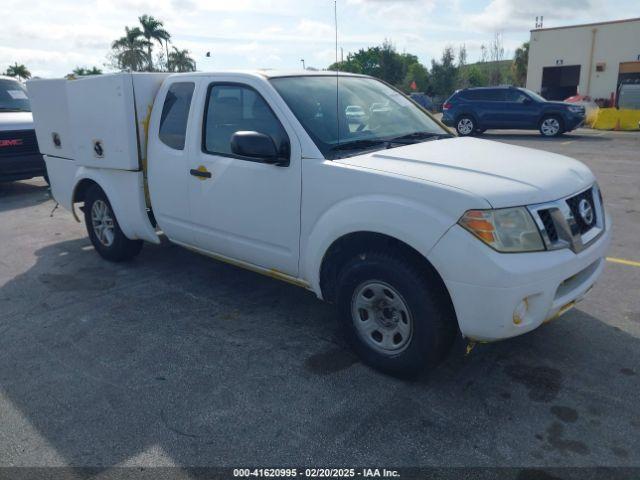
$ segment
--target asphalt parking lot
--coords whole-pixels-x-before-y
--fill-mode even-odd
[[[640,466],[640,201],[640,133],[598,132],[582,129],[557,139],[544,139],[534,132],[486,132],[485,138],[566,154],[585,162],[596,173],[615,227],[606,273],[584,302],[561,318],[523,337],[477,347],[469,356],[453,355],[435,373],[414,382],[399,381],[363,366],[343,343],[334,311],[305,290],[211,260],[165,242],[159,246],[148,245],[132,264],[107,264],[93,250],[82,226],[67,212],[57,209],[41,179],[0,185],[0,466],[204,466],[445,466]]]

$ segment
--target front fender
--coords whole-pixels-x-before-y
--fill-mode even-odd
[[[311,229],[309,234],[301,243],[301,275],[318,297],[322,298],[320,286],[320,272],[324,255],[333,242],[345,235],[358,232],[368,232],[384,234],[406,243],[426,257],[429,252],[446,231],[456,222],[457,218],[452,218],[443,211],[413,200],[396,196],[376,194],[354,197],[335,203],[320,216]]]
[[[86,179],[94,181],[103,189],[111,204],[120,227],[126,237],[133,240],[137,239],[145,240],[159,245],[160,240],[148,217],[144,194],[143,173],[139,171],[129,171],[110,169],[99,169],[81,166],[77,168],[74,180],[74,187],[71,199],[75,199],[76,192],[79,184]]]

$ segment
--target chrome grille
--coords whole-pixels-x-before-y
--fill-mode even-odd
[[[595,184],[593,186],[577,194],[552,202],[530,206],[528,208],[538,226],[547,249],[552,250],[564,248],[569,248],[576,253],[581,251],[596,240],[604,231],[604,212],[598,188]],[[580,209],[581,202],[584,210],[591,208],[593,217],[590,223],[584,219]]]
[[[554,242],[558,240],[558,235],[549,210],[539,210],[538,213],[543,224],[544,229],[546,232],[551,242]]]
[[[584,234],[596,225],[597,215],[595,208],[592,189],[589,189],[566,200],[567,203],[579,227],[580,234]],[[579,204],[583,199],[587,201],[592,208],[594,208],[594,215],[596,218],[589,224],[586,223],[580,214],[579,209]]]

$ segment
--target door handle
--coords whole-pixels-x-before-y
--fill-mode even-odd
[[[212,176],[211,172],[207,171],[205,167],[203,166],[199,166],[198,169],[191,169],[190,172],[191,175],[196,177],[200,179],[204,179],[211,178]]]

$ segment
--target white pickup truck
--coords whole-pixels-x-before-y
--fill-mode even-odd
[[[406,96],[378,80],[364,76],[329,73],[280,73],[260,71],[175,74],[113,74],[74,80],[36,80],[28,83],[39,145],[45,156],[55,200],[75,214],[74,204],[82,204],[88,233],[97,252],[109,261],[129,260],[141,251],[143,241],[158,243],[160,231],[171,241],[201,253],[310,289],[320,298],[336,304],[348,338],[365,362],[390,374],[409,375],[434,366],[449,349],[458,332],[471,341],[492,341],[526,333],[570,308],[588,292],[602,272],[611,229],[592,171],[578,161],[555,154],[472,138],[458,138]]]

